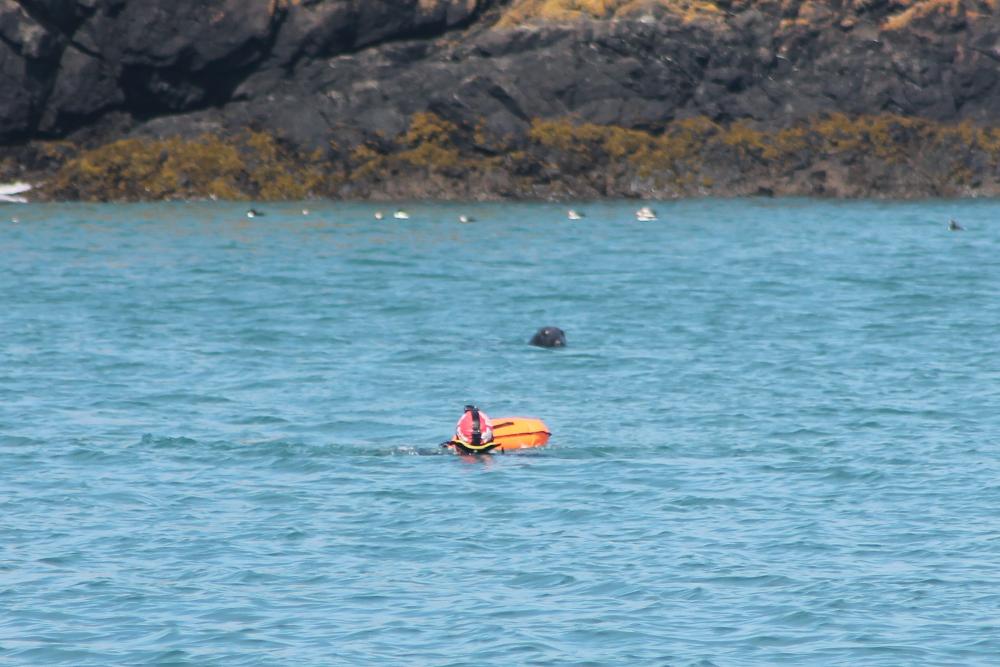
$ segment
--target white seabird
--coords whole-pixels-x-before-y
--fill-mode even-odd
[[[644,206],[635,212],[635,216],[638,221],[655,221],[658,219],[656,214],[654,210],[647,206]]]
[[[399,208],[392,216],[396,219],[409,219],[410,215],[405,211]]]
[[[473,218],[463,214],[459,216],[459,222],[462,223],[470,223],[475,221],[475,218]]]
[[[374,218],[377,220],[383,220],[384,216],[383,212],[381,211],[376,211],[374,214]]]
[[[573,209],[569,209],[567,213],[568,220],[580,220],[586,217],[584,214]]]

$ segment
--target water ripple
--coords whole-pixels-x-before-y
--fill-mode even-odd
[[[275,203],[264,218],[247,221],[239,204],[185,203],[125,206],[55,205],[25,207],[21,225],[0,227],[5,336],[0,341],[0,545],[0,662],[30,665],[480,665],[989,664],[1000,648],[995,626],[1000,558],[997,367],[997,202],[896,202],[739,201],[660,202],[660,224],[635,226],[630,203],[573,204],[589,211],[585,224],[563,224],[565,206],[409,203],[409,224],[375,223],[366,205],[310,202],[311,216]],[[457,458],[438,447],[470,400],[492,413],[541,415],[554,433],[549,448],[482,459]],[[548,351],[526,345],[535,328],[552,323],[567,330],[568,348]],[[971,231],[954,235],[939,223],[953,216]],[[453,224],[459,212],[476,216],[476,225]]]

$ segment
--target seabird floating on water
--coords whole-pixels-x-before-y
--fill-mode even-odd
[[[392,216],[396,219],[409,219],[410,215],[405,211],[399,208]]]
[[[958,222],[953,219],[949,220],[949,231],[964,231],[964,227],[959,224]]]
[[[651,207],[645,206],[635,212],[635,216],[638,221],[655,221],[658,219],[655,211]]]
[[[580,220],[586,217],[584,214],[573,209],[569,209],[567,213],[568,220]]]
[[[377,220],[383,220],[384,216],[383,212],[381,211],[376,211],[374,214],[374,218]]]
[[[246,213],[246,217],[249,218],[261,217],[265,215],[264,213],[253,208],[250,208]]]
[[[459,216],[459,222],[462,223],[470,223],[475,221],[475,218],[473,218],[463,214]]]

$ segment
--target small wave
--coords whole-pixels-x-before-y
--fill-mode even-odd
[[[386,455],[415,456],[438,456],[451,454],[447,450],[439,446],[435,447],[400,445],[386,450]]]
[[[291,423],[286,419],[272,415],[257,415],[253,416],[248,416],[235,420],[233,423],[241,425],[260,425],[283,424]]]
[[[723,584],[729,587],[768,588],[791,588],[799,586],[803,582],[781,575],[722,575],[700,578],[695,580],[704,584]]]
[[[22,436],[0,435],[0,448],[9,448],[12,450],[23,450],[34,447],[41,446],[44,442],[33,438]]]
[[[196,440],[182,436],[178,437],[157,436],[147,433],[142,435],[141,439],[137,444],[144,447],[148,447],[168,449],[175,449],[193,446],[199,444]]]
[[[560,588],[573,585],[578,581],[576,577],[565,573],[552,573],[544,572],[542,573],[524,573],[517,575],[509,581],[507,585],[520,588],[545,589]]]
[[[151,394],[144,396],[143,400],[156,403],[159,402],[173,404],[209,404],[230,403],[234,401],[222,396],[209,395],[185,392],[166,392],[168,393]]]
[[[734,507],[738,506],[744,502],[743,498],[715,496],[686,496],[672,502],[671,504],[678,507],[690,508],[699,507],[714,507],[718,506],[727,507]]]
[[[79,443],[68,452],[67,457],[77,462],[93,463],[103,461],[108,461],[117,458],[118,453],[108,448],[87,443]]]
[[[874,482],[885,478],[885,474],[879,470],[873,469],[866,470],[854,467],[843,465],[830,466],[830,467],[823,471],[823,478],[830,481],[859,481]]]

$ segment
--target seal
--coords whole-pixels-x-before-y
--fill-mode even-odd
[[[543,327],[536,332],[529,342],[531,345],[550,348],[557,347],[566,347],[566,340],[564,331],[557,327]]]

